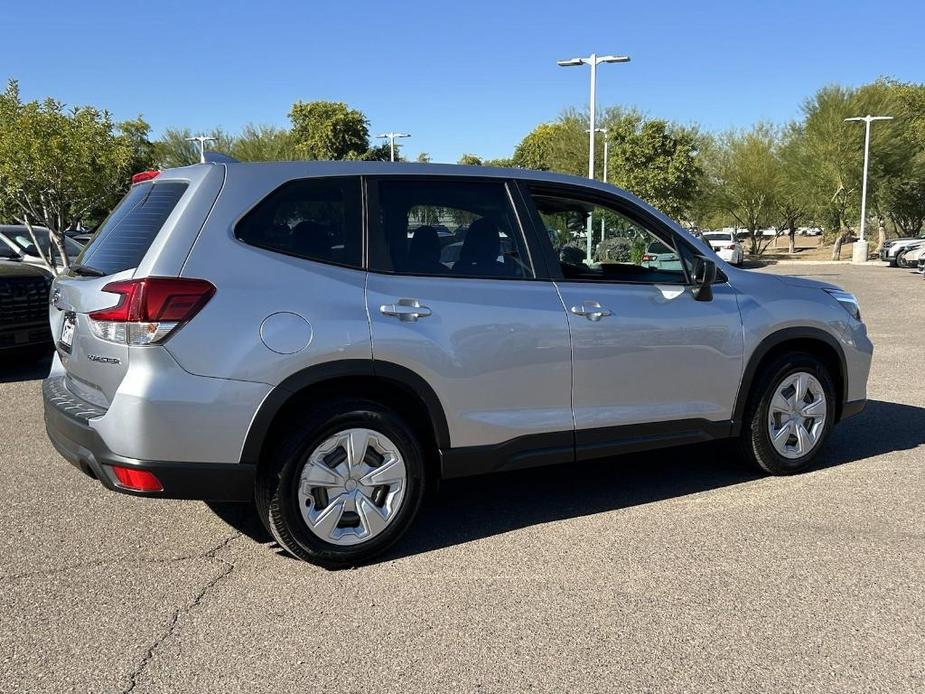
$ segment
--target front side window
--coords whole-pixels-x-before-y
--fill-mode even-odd
[[[504,182],[454,180],[384,179],[375,183],[378,203],[371,229],[370,248],[370,269],[400,274],[476,277],[498,279],[520,279],[533,277],[528,255]]]
[[[643,225],[614,209],[589,202],[563,196],[534,192],[532,198],[565,278],[579,280],[656,283],[684,283],[686,278],[681,259],[672,239],[655,234]],[[589,258],[587,252],[588,233],[591,237],[591,253]]]
[[[360,182],[358,178],[317,178],[292,181],[275,190],[240,220],[235,229],[235,236],[243,242],[266,249],[317,261],[357,267],[361,267],[362,249],[361,206]]]

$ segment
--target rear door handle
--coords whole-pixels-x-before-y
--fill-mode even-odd
[[[570,310],[573,314],[585,317],[592,321],[598,321],[602,318],[612,315],[611,311],[603,306],[597,301],[585,301],[580,305],[572,306]]]
[[[398,300],[395,304],[380,306],[380,312],[384,315],[398,318],[403,322],[412,322],[416,321],[420,318],[431,316],[432,312],[430,308],[421,304],[417,299],[411,299],[403,298]]]

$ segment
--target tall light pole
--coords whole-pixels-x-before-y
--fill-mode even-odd
[[[589,178],[594,180],[594,171],[595,155],[594,146],[595,142],[596,92],[596,76],[597,66],[602,63],[623,63],[631,61],[628,56],[620,56],[614,55],[598,56],[593,53],[587,57],[580,57],[557,61],[558,66],[567,67],[589,65],[591,69],[589,109],[590,113],[589,132]],[[588,225],[586,259],[590,264],[591,258],[591,220],[589,215]]]
[[[602,180],[605,184],[607,182],[608,174],[609,141],[606,136],[608,131],[607,128],[596,128],[596,133],[601,133],[604,137],[603,167]],[[603,242],[605,237],[605,222],[602,214],[601,221],[601,242]]]
[[[199,146],[200,158],[200,163],[206,163],[205,154],[205,143],[217,141],[215,137],[200,136],[187,137],[186,141],[197,142]]]
[[[868,249],[868,244],[865,238],[866,214],[866,206],[870,136],[871,122],[882,120],[892,120],[893,116],[873,116],[869,114],[863,117],[854,117],[843,119],[847,121],[863,121],[865,125],[864,159],[863,163],[862,186],[861,214],[859,240],[853,245],[852,262],[857,263],[863,263],[867,261]]]
[[[395,162],[395,140],[399,138],[407,138],[411,136],[409,133],[389,132],[378,135],[377,137],[389,140],[390,150],[390,161]]]

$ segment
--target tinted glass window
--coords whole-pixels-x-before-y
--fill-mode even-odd
[[[356,177],[296,180],[279,188],[262,201],[238,223],[235,232],[237,238],[249,244],[291,255],[318,261],[360,267],[362,254],[361,207],[360,182]]]
[[[639,223],[616,210],[581,200],[562,196],[534,193],[532,197],[560,263],[563,275],[568,279],[629,282],[666,283],[684,283],[686,279],[681,257],[670,238],[658,236]],[[591,252],[588,258],[587,238],[591,234]]]
[[[3,232],[6,237],[16,245],[19,253],[27,253],[32,250],[33,242],[27,229],[24,227],[20,230]],[[46,257],[56,258],[58,254],[57,246],[51,244],[48,229],[33,227],[33,231],[40,247]],[[68,256],[72,260],[78,256],[82,249],[80,244],[65,236],[63,239],[65,250]]]
[[[370,260],[372,269],[403,274],[480,277],[506,279],[527,278],[533,276],[519,227],[503,182],[477,182],[449,179],[442,181],[387,179],[378,182],[378,210],[370,243]]]
[[[138,266],[157,234],[187,188],[187,183],[167,181],[135,184],[102,225],[79,258],[79,262],[109,274],[115,273]]]

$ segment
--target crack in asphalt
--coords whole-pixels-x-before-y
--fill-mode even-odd
[[[62,566],[23,572],[16,574],[0,574],[0,581],[13,581],[37,577],[45,577],[73,570],[123,564],[166,564],[214,558],[210,554],[224,545],[218,545],[217,547],[203,552],[175,557],[143,558],[122,557],[84,562],[78,562]],[[238,533],[227,538],[225,542],[235,539],[242,534]]]
[[[178,607],[172,614],[167,628],[154,641],[148,648],[139,663],[128,675],[129,681],[127,686],[121,690],[121,694],[128,694],[134,690],[138,684],[138,678],[148,666],[160,646],[168,639],[176,633],[181,616],[188,613],[200,605],[208,592],[229,575],[235,568],[236,564],[217,556],[218,552],[227,547],[234,540],[241,537],[242,533],[237,533],[225,539],[218,545],[197,557],[189,557],[189,559],[208,559],[215,560],[224,565],[223,570],[216,576],[207,582],[185,606]]]

